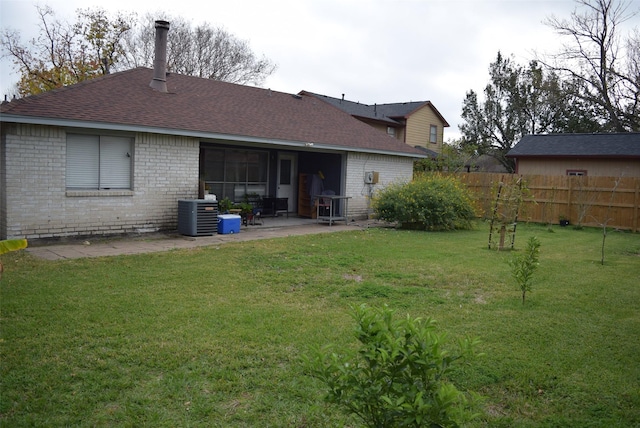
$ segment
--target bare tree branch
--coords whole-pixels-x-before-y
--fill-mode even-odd
[[[241,84],[252,84],[259,85],[270,75],[275,71],[276,67],[271,61],[263,57],[258,59],[251,49],[248,42],[238,39],[227,31],[221,28],[216,28],[206,23],[193,27],[191,23],[181,18],[156,13],[155,15],[147,14],[141,23],[127,38],[127,64],[138,66],[151,66],[153,61],[154,16],[162,16],[166,20],[171,22],[171,26],[168,44],[168,69],[173,72]]]
[[[112,16],[103,9],[79,9],[74,25],[56,20],[52,9],[46,6],[37,8],[40,19],[40,32],[38,37],[25,44],[20,39],[20,32],[5,28],[0,35],[0,42],[3,57],[10,57],[21,76],[18,89],[21,96],[35,94],[96,77],[107,73],[142,66],[151,67],[153,63],[155,37],[154,18],[148,14],[141,21],[133,14],[118,13]],[[225,30],[205,24],[194,27],[183,18],[164,16],[171,24],[168,46],[168,69],[173,72],[243,84],[261,84],[277,67],[265,57],[258,58],[251,49],[248,42],[237,38]]]
[[[582,9],[575,9],[569,20],[550,17],[545,22],[559,34],[570,39],[571,43],[565,45],[562,51],[551,57],[552,61],[541,61],[560,75],[582,83],[575,88],[580,90],[574,95],[588,102],[596,104],[606,113],[602,119],[607,128],[617,131],[640,131],[640,112],[638,108],[639,86],[635,83],[640,80],[638,67],[633,68],[634,50],[637,50],[638,38],[629,37],[624,45],[620,42],[619,29],[622,24],[634,16],[638,11],[630,11],[630,1],[620,0],[575,0]]]

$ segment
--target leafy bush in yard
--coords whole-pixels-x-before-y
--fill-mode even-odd
[[[471,197],[466,187],[460,181],[453,177],[449,177],[438,174],[424,174],[416,177],[412,182],[399,184],[391,184],[378,193],[373,201],[374,211],[379,219],[391,222],[397,222],[404,228],[427,230],[438,230],[467,229],[471,227],[471,220],[475,218],[475,214],[472,204]]]
[[[460,353],[455,355],[441,349],[446,335],[435,333],[435,321],[431,319],[394,319],[394,312],[388,308],[374,310],[363,305],[353,311],[356,324],[356,336],[360,343],[359,349],[338,354],[329,346],[318,350],[307,362],[311,375],[323,381],[329,389],[327,397],[328,401],[340,405],[359,417],[368,427],[456,427],[474,417],[472,410],[477,400],[459,391],[446,377],[456,362],[473,354],[472,348],[478,341],[460,341]]]

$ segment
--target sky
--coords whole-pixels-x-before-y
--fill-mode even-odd
[[[480,93],[489,81],[488,68],[499,52],[506,56],[512,56],[516,63],[524,65],[537,56],[559,52],[566,41],[542,22],[549,17],[568,18],[578,4],[573,0],[234,0],[230,1],[212,0],[107,0],[0,0],[0,28],[19,30],[25,41],[37,35],[39,23],[35,4],[52,6],[58,19],[74,22],[76,10],[99,7],[111,11],[134,12],[138,14],[157,13],[158,19],[166,19],[166,15],[183,17],[196,25],[206,22],[214,27],[222,27],[238,38],[247,41],[255,54],[269,58],[278,68],[261,86],[277,91],[295,93],[304,90],[363,103],[374,104],[430,100],[451,126],[445,129],[445,141],[460,137],[461,109],[466,94],[470,89]],[[11,72],[11,61],[4,57],[0,62],[0,89],[6,94],[19,77]],[[625,25],[640,26],[640,13]],[[631,0],[631,9],[640,10],[640,0]]]

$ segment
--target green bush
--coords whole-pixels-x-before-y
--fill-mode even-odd
[[[445,378],[457,361],[473,354],[472,346],[477,342],[466,340],[460,342],[460,352],[454,356],[441,348],[446,336],[435,332],[435,321],[407,318],[395,320],[393,311],[388,308],[374,310],[363,305],[353,311],[356,324],[356,336],[360,343],[359,349],[338,354],[329,346],[316,351],[312,358],[306,358],[311,375],[321,380],[329,389],[327,397],[328,401],[342,406],[357,416],[369,427],[456,427],[474,417],[472,409],[476,403],[476,396],[466,396]]]
[[[391,222],[398,222],[400,227],[413,229],[434,230],[469,229],[475,216],[471,197],[465,185],[455,178],[436,174],[421,174],[411,182],[399,184],[391,184],[378,193],[373,201],[373,209],[379,219]]]

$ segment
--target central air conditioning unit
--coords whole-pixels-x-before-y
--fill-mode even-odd
[[[192,236],[211,236],[217,232],[218,214],[218,202],[213,200],[178,200],[178,232],[183,235]]]

